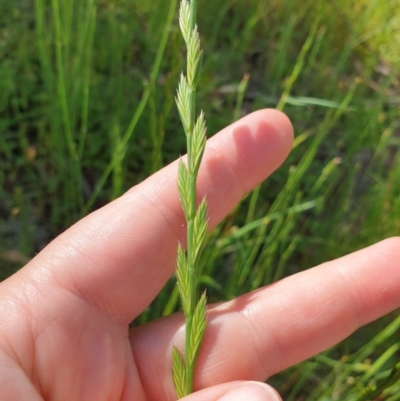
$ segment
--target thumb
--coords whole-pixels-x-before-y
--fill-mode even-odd
[[[278,393],[270,386],[262,382],[249,381],[245,382],[234,382],[217,385],[197,392],[183,398],[182,401],[261,401],[282,401],[282,400]]]

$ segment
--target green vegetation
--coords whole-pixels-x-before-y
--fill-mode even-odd
[[[242,115],[263,107],[279,107],[289,115],[296,129],[295,147],[287,162],[272,178],[248,196],[207,239],[199,269],[199,284],[206,289],[209,302],[227,299],[400,232],[400,16],[400,0],[270,0],[228,0],[221,2],[202,1],[197,14],[205,53],[198,91],[198,107],[206,113],[209,136]],[[2,279],[13,272],[54,237],[85,214],[121,195],[124,191],[185,152],[186,145],[174,99],[184,58],[184,47],[177,18],[177,1],[121,0],[60,0],[1,1],[0,6],[0,249]],[[269,379],[286,400],[362,400],[369,399],[400,400],[398,365],[400,316],[396,313],[367,326],[336,347]],[[140,319],[141,323],[179,309],[179,295],[173,279]]]

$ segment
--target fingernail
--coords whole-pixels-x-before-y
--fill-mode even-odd
[[[242,401],[246,400],[251,401],[281,401],[280,396],[276,392],[276,391],[269,386],[263,383],[257,382],[247,382],[240,385],[231,390],[222,397],[217,400],[220,401]]]

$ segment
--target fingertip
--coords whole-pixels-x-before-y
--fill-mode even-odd
[[[278,133],[287,138],[288,141],[292,141],[294,134],[293,126],[288,116],[283,112],[279,110],[271,108],[267,108],[265,109],[261,109],[253,112],[248,116],[253,116],[258,118],[264,120],[272,122],[276,129]]]
[[[234,388],[229,391],[217,400],[220,401],[241,401],[245,400],[258,401],[281,401],[281,398],[275,390],[271,387],[264,383],[258,382],[246,382]]]
[[[291,121],[288,116],[284,113],[278,110],[274,109],[263,109],[253,113],[263,122],[268,122],[268,124],[278,136],[280,140],[286,156],[289,154],[292,148],[294,136],[294,130]]]
[[[238,381],[232,382],[222,383],[218,385],[212,386],[196,392],[185,397],[181,400],[188,401],[241,401],[245,400],[256,401],[282,401],[282,400],[278,393],[270,386],[264,383],[255,381]]]
[[[400,252],[400,236],[393,236],[395,237],[390,237],[381,241],[382,242],[378,243],[390,252]]]
[[[283,113],[274,109],[263,109],[251,113],[228,128],[229,134],[226,138],[222,137],[225,142],[231,142],[235,146],[229,146],[222,143],[219,145],[225,149],[230,149],[231,155],[231,166],[235,169],[236,177],[240,178],[246,193],[262,182],[274,171],[281,166],[292,149],[293,139],[293,127],[288,117]]]

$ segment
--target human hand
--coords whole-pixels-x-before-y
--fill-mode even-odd
[[[172,344],[183,350],[184,319],[180,312],[129,331],[128,324],[149,305],[174,271],[177,242],[185,243],[184,219],[176,186],[177,163],[173,163],[105,207],[89,215],[58,237],[19,272],[0,284],[0,385],[2,401],[28,400],[32,401],[175,400],[171,374]],[[268,385],[253,381],[263,381],[270,375],[326,349],[344,338],[359,327],[400,306],[400,238],[392,238],[355,253],[285,279],[277,283],[208,309],[208,326],[198,362],[195,386],[198,391],[184,399],[190,401],[278,400],[279,396]],[[210,227],[214,227],[246,193],[261,182],[281,164],[291,149],[292,127],[285,115],[273,110],[265,110],[251,114],[208,141],[198,183],[199,196],[207,195]]]

